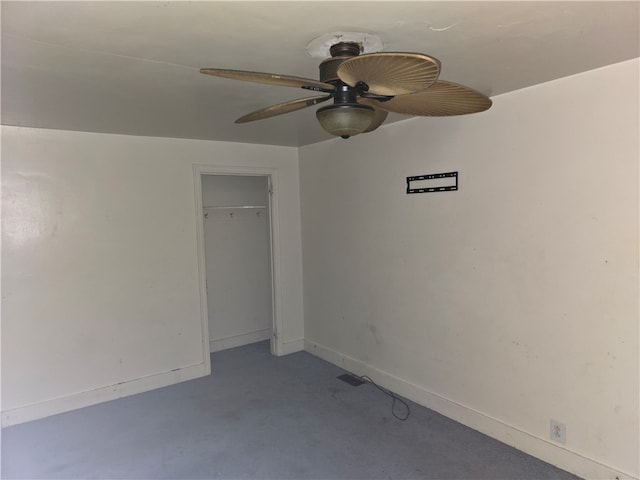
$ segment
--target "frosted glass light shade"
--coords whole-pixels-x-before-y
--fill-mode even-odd
[[[365,105],[354,103],[348,103],[344,104],[334,104],[318,109],[316,113],[317,118],[321,126],[328,132],[333,135],[345,138],[362,133],[369,127],[373,119],[375,113],[373,108]]]

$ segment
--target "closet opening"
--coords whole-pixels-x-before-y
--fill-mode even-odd
[[[204,274],[209,345],[211,353],[252,343],[269,340],[272,354],[277,354],[274,299],[273,216],[271,200],[273,190],[271,175],[243,174],[222,174],[200,173],[201,229],[201,251],[204,255]]]

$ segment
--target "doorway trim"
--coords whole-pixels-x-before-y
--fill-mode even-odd
[[[209,345],[208,312],[205,252],[204,225],[204,212],[202,194],[202,175],[222,175],[259,176],[267,178],[269,189],[269,215],[270,229],[272,312],[271,353],[277,356],[285,355],[284,348],[281,312],[282,308],[281,292],[282,288],[280,238],[279,227],[280,221],[278,209],[278,170],[274,168],[227,166],[193,164],[196,217],[197,247],[202,322],[203,344]]]

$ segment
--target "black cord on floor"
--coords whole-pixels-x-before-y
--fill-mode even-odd
[[[405,421],[410,415],[410,408],[408,404],[404,400],[399,397],[393,392],[382,387],[375,383],[370,377],[364,375],[359,377],[362,380],[372,384],[376,387],[381,391],[392,398],[392,405],[391,412],[393,416],[397,419],[401,421]],[[395,411],[397,402],[401,403],[405,406],[406,410],[406,416],[399,416]]]

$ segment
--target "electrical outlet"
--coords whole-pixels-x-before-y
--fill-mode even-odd
[[[551,440],[564,444],[566,443],[566,427],[563,423],[553,419],[550,419],[550,436]]]

